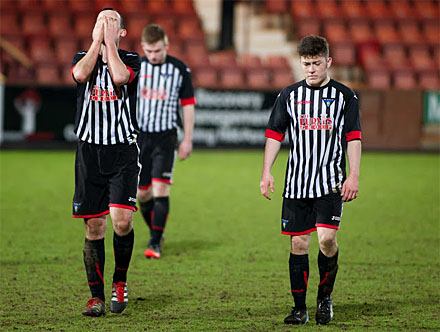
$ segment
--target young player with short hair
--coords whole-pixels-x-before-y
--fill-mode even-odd
[[[138,120],[140,129],[139,142],[141,150],[141,160],[142,168],[138,192],[139,205],[144,219],[150,230],[150,240],[144,254],[147,258],[160,259],[163,235],[169,211],[169,198],[177,141],[177,127],[181,121],[179,114],[179,98],[182,108],[184,136],[178,150],[179,160],[185,160],[192,153],[192,146],[194,119],[194,109],[195,101],[191,77],[189,68],[180,60],[167,54],[169,45],[166,33],[159,25],[152,24],[144,28],[142,35],[142,46],[145,56],[141,58],[141,67],[138,88]]]
[[[138,54],[125,51],[118,48],[120,39],[126,35],[122,19],[118,12],[110,8],[105,8],[98,15],[92,34],[92,42],[87,52],[79,52],[73,57],[72,74],[77,84],[77,108],[75,132],[79,140],[77,145],[75,165],[75,192],[73,200],[73,218],[84,218],[86,238],[83,253],[88,282],[92,295],[82,314],[88,316],[101,316],[106,314],[104,290],[104,265],[105,259],[104,240],[107,224],[106,215],[110,214],[114,231],[113,241],[115,264],[112,287],[112,295],[110,306],[111,312],[120,313],[125,309],[128,303],[126,280],[134,242],[134,233],[132,227],[133,213],[136,209],[136,194],[140,169],[138,162],[136,108],[137,77],[140,66],[140,59]]]
[[[358,99],[353,90],[330,78],[328,70],[332,63],[327,42],[322,36],[308,36],[299,41],[298,52],[305,79],[287,87],[281,91],[274,105],[266,131],[266,142],[260,189],[263,196],[270,200],[269,189],[274,192],[274,180],[271,174],[271,169],[274,163],[287,129],[290,140],[290,153],[287,166],[284,190],[281,224],[282,234],[291,235],[291,250],[289,262],[290,280],[294,304],[291,314],[284,319],[285,324],[304,324],[308,322],[308,313],[306,305],[306,296],[309,272],[309,262],[308,253],[312,232],[317,231],[319,245],[318,264],[320,279],[318,287],[316,320],[317,324],[328,324],[333,316],[333,308],[331,296],[338,268],[338,246],[335,234],[339,228],[343,202],[349,202],[358,196],[358,182],[361,152],[361,132]],[[347,153],[349,165],[349,176],[346,177],[345,153]]]

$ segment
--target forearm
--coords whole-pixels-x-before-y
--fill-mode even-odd
[[[194,120],[194,116],[195,110],[194,105],[185,105],[182,110],[183,116],[184,136],[184,140],[192,142],[193,138]]]
[[[80,83],[85,83],[89,78],[94,69],[100,50],[101,42],[97,41],[93,41],[87,53],[74,67],[72,72],[75,79],[77,81]]]
[[[116,86],[120,86],[125,84],[129,82],[130,76],[130,72],[120,58],[117,49],[116,44],[112,44],[106,47],[107,63],[113,82]]]
[[[281,147],[281,142],[278,141],[270,138],[267,138],[265,147],[264,158],[263,163],[262,174],[270,174],[271,170],[272,167],[276,159]]]
[[[360,169],[361,151],[361,141],[359,140],[352,140],[354,141],[349,141],[347,144],[347,155],[349,166],[349,175],[350,177],[354,177],[357,179],[359,176]]]

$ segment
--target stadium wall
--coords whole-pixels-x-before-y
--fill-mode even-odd
[[[440,124],[440,92],[429,92],[418,90],[357,90],[360,103],[363,134],[363,145],[365,149],[384,150],[439,150],[440,144],[439,128]],[[3,113],[2,120],[3,126],[0,131],[1,148],[20,147],[57,147],[74,143],[76,139],[73,133],[76,97],[75,89],[64,87],[47,87],[31,88],[19,86],[6,86],[3,91],[2,104]],[[194,146],[207,148],[232,147],[262,147],[265,141],[265,127],[273,104],[277,96],[278,91],[235,91],[195,89],[197,102],[194,141]]]

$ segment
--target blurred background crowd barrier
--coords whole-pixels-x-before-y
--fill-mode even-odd
[[[328,38],[333,61],[331,76],[353,88],[359,95],[365,149],[440,150],[440,0],[252,0],[238,1],[212,0],[0,0],[0,147],[35,146],[53,147],[74,142],[73,127],[76,100],[75,87],[70,71],[73,55],[79,50],[87,50],[91,41],[91,34],[97,13],[104,7],[113,7],[121,12],[128,34],[119,47],[142,54],[139,41],[143,27],[152,22],[162,25],[170,37],[170,53],[185,61],[191,69],[198,102],[194,143],[201,147],[261,147],[264,142],[264,130],[271,107],[280,89],[302,78],[296,48],[299,39],[308,34],[318,34]]]

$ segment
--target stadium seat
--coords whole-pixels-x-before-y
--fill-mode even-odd
[[[38,84],[45,85],[59,85],[61,82],[60,74],[56,65],[52,64],[42,64],[36,67],[36,81]]]
[[[422,22],[422,29],[425,42],[426,40],[430,45],[435,46],[439,45],[440,36],[440,24],[438,20],[426,20]]]
[[[71,86],[75,86],[76,84],[76,83],[72,76],[71,71],[71,66],[61,66],[60,69],[61,76],[60,79],[63,85]]]
[[[294,83],[294,78],[292,73],[291,70],[276,69],[272,69],[272,88],[276,90],[280,90]]]
[[[78,44],[76,39],[72,37],[60,37],[58,38],[53,40],[55,53],[58,63],[63,64],[71,64],[73,59],[73,57],[78,51]]]
[[[30,36],[37,36],[46,35],[48,32],[43,12],[37,11],[26,11],[22,16],[22,30],[25,36],[29,37]]]
[[[270,13],[283,14],[287,12],[288,10],[288,4],[287,0],[264,0],[264,6],[265,12]]]
[[[29,55],[32,60],[36,63],[42,63],[47,64],[56,63],[56,59],[55,54],[51,46],[51,41],[49,38],[41,37],[36,37],[29,40]]]
[[[310,18],[316,19],[317,17],[317,13],[314,7],[314,6],[310,0],[298,0],[296,1],[292,1],[291,4],[291,9],[290,9],[292,17],[293,17],[294,21],[298,19],[312,19]]]
[[[368,85],[373,88],[380,89],[389,89],[391,85],[391,81],[389,72],[387,71],[382,70],[378,69],[374,69],[370,71],[367,74]]]
[[[98,14],[97,13],[94,7],[94,0],[87,1],[69,0],[68,8],[70,12],[77,14],[81,13],[86,16],[92,16],[96,19],[95,14]]]
[[[18,24],[17,15],[15,12],[5,11],[1,10],[3,11],[0,11],[0,33],[2,37],[7,36],[17,36],[21,35],[22,31],[21,26]]]
[[[348,23],[351,39],[356,43],[361,43],[370,42],[376,40],[376,36],[373,33],[369,23],[367,20],[352,20]]]
[[[399,34],[404,43],[408,45],[424,43],[423,36],[421,33],[418,22],[414,20],[403,20],[398,23],[398,28]]]
[[[72,27],[70,14],[65,12],[61,13],[62,12],[54,12],[49,14],[48,18],[48,22],[49,32],[53,37],[59,36],[63,36],[72,35],[73,33],[73,29]]]
[[[183,40],[193,40],[202,41],[205,39],[203,30],[202,30],[200,22],[198,18],[197,17],[193,17],[189,18],[190,17],[183,19],[178,22],[178,26],[177,30],[179,38]]]
[[[299,18],[294,21],[296,23],[295,25],[297,38],[300,39],[308,35],[321,35],[321,24],[320,20],[316,19]]]
[[[440,82],[439,71],[434,71],[431,70],[427,71],[421,72],[418,74],[419,78],[419,84],[421,88],[426,89],[439,90],[440,88]]]
[[[235,67],[238,65],[237,60],[237,56],[235,52],[229,51],[218,51],[220,52],[211,53],[210,56],[210,60],[212,65],[218,67]]]
[[[210,88],[214,88],[218,87],[218,81],[217,70],[213,67],[209,66],[205,66],[203,67],[199,67],[193,70],[192,72],[192,76],[194,84],[195,87]]]
[[[246,86],[245,85],[244,74],[242,70],[240,68],[236,67],[232,67],[228,66],[229,67],[224,67],[219,69],[219,83],[222,89],[241,89]]]
[[[270,68],[274,69],[278,69],[291,70],[291,68],[288,60],[285,56],[279,55],[271,55],[267,56],[264,62],[264,64]]]
[[[183,43],[179,40],[178,39],[174,39],[170,41],[169,44],[168,54],[172,55],[176,57],[180,57],[181,55],[185,54],[184,47]]]
[[[410,70],[400,70],[393,73],[394,85],[395,88],[400,89],[413,89],[417,87],[417,83],[416,81],[414,72]]]
[[[384,44],[383,47],[383,56],[387,64],[387,67],[395,71],[404,70],[411,66],[410,65],[408,57],[406,53],[405,49],[402,44]]]
[[[120,5],[121,1],[111,0],[94,0],[96,13],[100,12],[103,8],[112,8],[118,11],[120,11]]]
[[[41,5],[39,1],[40,0],[16,0],[17,4],[17,9],[20,11],[38,11],[41,9]]]
[[[392,14],[395,19],[402,20],[413,19],[417,18],[417,15],[415,14],[415,10],[409,1],[395,0],[389,0],[390,8]]]
[[[374,1],[366,1],[365,3],[365,7],[366,11],[365,13],[369,19],[374,20],[385,20],[394,18],[389,8],[386,4],[384,0],[376,0]]]
[[[440,3],[438,0],[434,2],[430,0],[418,0],[413,2],[414,4],[415,10],[418,15],[420,19],[425,20],[429,19],[434,20],[439,20],[440,12]]]
[[[66,10],[66,3],[65,1],[55,0],[41,0],[42,8],[47,12],[65,12]]]
[[[145,1],[141,0],[124,0],[120,1],[120,9],[122,13],[124,18],[128,15],[132,14],[141,13],[147,13],[146,10]]]
[[[181,15],[194,16],[196,15],[196,11],[192,0],[171,0],[171,6],[173,14]]]
[[[342,0],[341,3],[341,14],[351,20],[364,19],[366,18],[365,15],[366,14],[364,5],[361,1],[351,0]]]
[[[347,41],[342,41],[332,42],[330,48],[330,55],[333,60],[333,64],[343,66],[352,66],[356,65],[356,52],[355,47],[353,43],[347,39]]]
[[[96,17],[93,15],[92,17],[89,13],[89,15],[85,15],[81,13],[75,15],[73,22],[74,26],[74,33],[76,37],[80,38],[89,37],[91,41],[92,36],[92,32],[96,21]]]
[[[246,68],[259,68],[263,67],[263,64],[261,59],[258,55],[250,54],[240,54],[238,57],[238,62],[241,67]]]
[[[341,9],[339,5],[333,0],[316,0],[315,4],[315,8],[316,8],[318,13],[318,17],[323,20],[333,20],[339,18],[341,18]]]
[[[172,11],[171,3],[167,0],[146,0],[146,12],[151,15],[169,13]]]
[[[431,56],[428,48],[424,46],[414,46],[409,48],[409,57],[411,61],[413,68],[418,71],[426,71],[433,70],[437,69],[436,64],[434,60]]]
[[[380,41],[379,42],[383,44],[392,43],[399,43],[401,40],[399,35],[394,25],[393,21],[389,20],[384,20],[386,21],[378,21],[374,23],[376,39]]]
[[[0,3],[0,13],[5,13],[3,12],[8,11],[16,13],[17,11],[17,1],[15,0],[2,0]]]
[[[349,41],[350,37],[347,29],[344,23],[344,21],[340,20],[334,20],[326,22],[325,22],[323,26],[323,33],[324,37],[328,40],[330,44],[332,44],[336,42],[342,42]]]
[[[176,31],[176,23],[181,22],[179,21],[185,20],[182,18],[176,19],[176,17],[162,14],[163,15],[157,15],[152,18],[150,23],[158,24],[159,25],[165,30],[170,41],[180,38],[177,34]],[[196,16],[195,19],[197,19]]]
[[[151,23],[151,17],[148,16],[142,13],[129,13],[131,14],[127,14],[127,16],[125,19],[127,34],[126,38],[128,38],[133,41],[137,40],[140,42],[142,36],[142,32],[145,27],[149,24]]]
[[[272,88],[271,79],[271,70],[261,67],[256,67],[254,68],[246,68],[245,72],[246,78],[246,85],[248,89],[263,90],[267,90]]]

